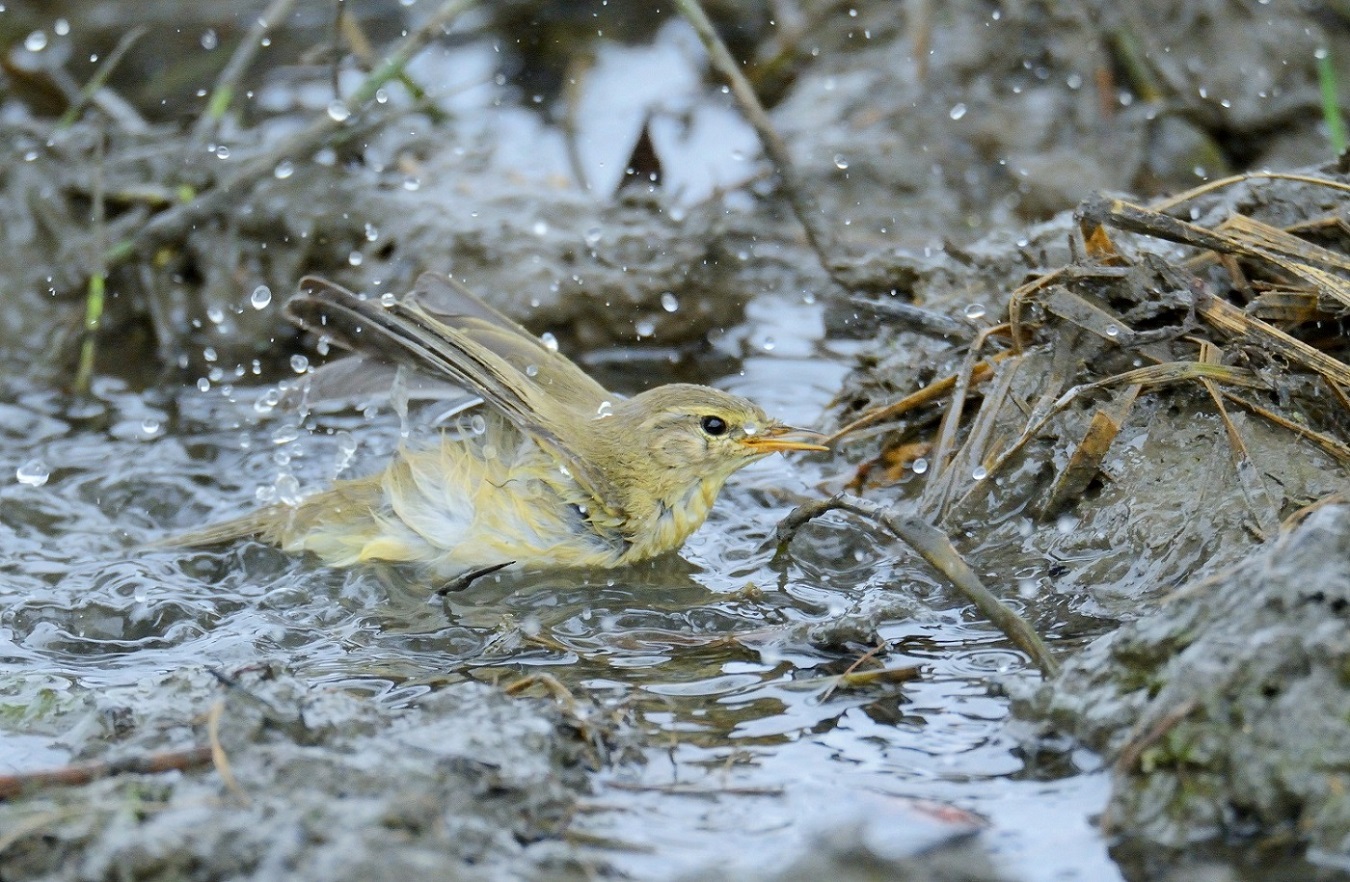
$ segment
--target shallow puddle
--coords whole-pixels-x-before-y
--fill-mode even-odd
[[[142,547],[159,535],[246,510],[261,496],[320,486],[353,454],[358,467],[379,462],[398,437],[393,414],[316,416],[314,434],[291,432],[286,417],[258,414],[253,388],[185,393],[181,410],[107,381],[94,401],[75,404],[54,394],[28,392],[3,409],[4,466],[11,475],[36,460],[49,474],[40,486],[12,481],[3,491],[5,537],[0,618],[5,643],[0,678],[6,734],[0,741],[0,765],[10,771],[54,764],[64,734],[45,725],[46,712],[88,690],[133,683],[158,672],[206,664],[225,670],[278,661],[305,680],[398,706],[463,677],[503,683],[531,673],[550,673],[574,693],[626,712],[648,738],[645,762],[619,762],[599,773],[589,810],[572,828],[608,844],[597,857],[641,877],[661,877],[710,865],[760,867],[786,862],[827,830],[858,822],[890,854],[910,853],[964,835],[975,821],[952,808],[988,819],[986,840],[1019,879],[1111,879],[1117,874],[1089,820],[1105,799],[1106,782],[1091,754],[1037,773],[1004,729],[1009,707],[993,685],[1007,678],[1037,676],[1025,659],[898,545],[837,517],[824,519],[803,531],[785,557],[772,546],[774,524],[831,475],[822,461],[774,458],[740,472],[683,556],[612,574],[492,576],[438,604],[405,572],[327,570],[250,542],[210,551]],[[816,425],[848,362],[822,347],[819,308],[801,295],[781,294],[751,304],[746,325],[721,339],[722,356],[740,356],[740,372],[714,380],[793,423]],[[886,668],[921,667],[914,680],[844,689],[837,678],[867,650],[846,623],[880,618]]]

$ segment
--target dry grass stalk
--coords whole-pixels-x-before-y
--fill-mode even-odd
[[[1079,212],[1085,261],[1048,272],[1011,292],[1008,309],[1009,351],[988,353],[992,335],[981,334],[965,357],[960,371],[897,402],[864,413],[834,435],[836,440],[932,404],[948,402],[932,445],[932,469],[925,481],[921,509],[949,521],[1035,438],[1051,430],[1051,419],[1082,397],[1113,387],[1128,387],[1115,404],[1096,411],[1074,441],[1060,437],[1057,444],[1074,447],[1037,508],[1045,517],[1066,508],[1090,486],[1140,394],[1180,383],[1197,383],[1215,407],[1228,435],[1238,479],[1258,534],[1269,536],[1278,526],[1279,510],[1224,402],[1230,402],[1307,441],[1345,465],[1350,449],[1335,433],[1313,425],[1318,415],[1339,425],[1350,408],[1350,366],[1333,352],[1343,339],[1340,324],[1350,312],[1350,254],[1304,237],[1350,240],[1350,226],[1336,212],[1282,227],[1234,212],[1211,228],[1170,216],[1165,212],[1223,187],[1269,179],[1330,188],[1350,194],[1350,185],[1308,175],[1265,174],[1240,176],[1209,184],[1150,208],[1099,195],[1086,201]],[[1037,339],[1052,355],[1039,391],[1014,439],[995,454],[990,441],[1001,413],[1005,432],[1009,404],[1028,410],[1013,395],[1010,381],[988,386],[975,421],[963,425],[964,401],[974,383],[989,379],[998,360],[1028,353]],[[1198,249],[1200,253],[1177,263],[1154,256],[1128,257],[1115,245],[1108,227],[1163,239]],[[1311,373],[1330,391],[1330,411],[1292,412],[1291,393]],[[1271,404],[1237,395],[1234,386],[1279,393]],[[1119,357],[1131,354],[1136,368],[1119,371]],[[956,504],[948,504],[962,480],[970,482]],[[912,433],[898,443],[919,445]],[[1226,273],[1227,280],[1203,273]],[[857,483],[870,471],[864,465]]]

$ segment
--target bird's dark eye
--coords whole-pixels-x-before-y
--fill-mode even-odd
[[[727,432],[728,428],[727,423],[721,418],[717,416],[709,415],[701,418],[700,424],[703,431],[710,436],[722,436]]]

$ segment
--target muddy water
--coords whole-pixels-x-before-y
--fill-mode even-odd
[[[776,557],[770,538],[777,519],[832,475],[823,462],[774,458],[743,471],[683,554],[631,573],[490,578],[438,605],[409,574],[329,571],[251,543],[213,551],[146,549],[142,544],[172,529],[247,510],[260,497],[323,485],[348,458],[356,470],[379,462],[398,436],[391,414],[317,416],[297,435],[289,417],[258,413],[260,388],[239,384],[184,393],[181,405],[107,381],[88,402],[36,391],[18,395],[1,411],[3,469],[14,478],[3,490],[5,550],[0,579],[3,715],[0,768],[20,771],[63,761],[74,739],[59,711],[88,693],[207,663],[225,671],[275,661],[312,683],[399,707],[462,678],[504,683],[530,673],[550,673],[579,696],[624,710],[644,737],[645,762],[622,761],[598,773],[587,811],[572,828],[610,843],[597,858],[643,878],[661,878],[713,865],[759,869],[788,861],[823,833],[866,817],[887,849],[910,854],[970,829],[943,816],[942,806],[962,808],[988,820],[987,843],[1015,877],[1031,880],[1115,878],[1116,872],[1088,819],[1104,800],[1105,782],[1087,753],[1043,771],[1019,755],[1005,729],[1009,709],[994,685],[1009,678],[1036,677],[1027,660],[893,543],[829,518],[803,532],[787,557]],[[816,424],[849,361],[822,341],[820,308],[806,296],[779,293],[750,304],[747,322],[722,338],[719,365],[739,365],[714,383],[756,397],[770,411],[799,424]],[[917,681],[837,690],[834,678],[867,649],[867,635],[848,633],[849,617],[873,619],[880,610],[887,667],[922,666]],[[646,383],[669,369],[660,359],[637,362]]]

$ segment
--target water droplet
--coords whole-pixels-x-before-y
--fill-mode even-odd
[[[912,463],[912,470],[916,475],[920,475],[924,474],[928,471],[929,465],[928,461],[922,457],[918,457]]]
[[[592,227],[587,230],[584,235],[584,240],[589,248],[593,248],[601,242],[603,235],[602,229],[598,227]]]
[[[263,392],[254,403],[254,410],[259,413],[263,414],[271,412],[280,401],[281,395],[280,390],[275,387],[272,387]]]
[[[568,468],[564,465],[559,465],[559,471],[562,476],[566,478],[570,478],[572,477],[571,473]]]
[[[16,478],[20,484],[35,487],[39,487],[47,483],[50,476],[50,469],[41,459],[32,459],[18,468],[16,472]]]
[[[656,326],[654,321],[648,318],[638,320],[635,324],[635,331],[639,339],[652,336],[655,332]]]
[[[498,449],[495,445],[489,444],[483,445],[482,452],[483,459],[490,460],[496,459],[498,455]]]
[[[349,458],[355,453],[358,448],[358,441],[352,433],[346,430],[339,430],[335,435],[336,446],[339,454]]]
[[[298,439],[300,434],[298,426],[290,424],[278,427],[273,433],[271,439],[273,444],[280,445],[288,444]]]
[[[983,305],[976,303],[972,303],[965,307],[963,313],[966,318],[973,321],[982,318],[986,315],[986,310]]]
[[[228,159],[230,155],[230,150],[227,145],[217,145],[214,150],[214,155],[219,159]]]
[[[836,168],[841,170],[845,170],[849,168],[849,163],[846,157],[841,154],[835,154],[833,158],[833,163]]]
[[[601,402],[597,409],[596,414],[597,419],[609,417],[613,415],[613,406],[611,402],[607,400]]]
[[[420,179],[415,176],[407,176],[403,181],[402,186],[405,191],[413,192],[420,189]]]
[[[348,263],[352,266],[360,266],[363,262],[363,254],[358,250],[352,250],[348,256]]]
[[[209,363],[213,363],[218,360],[218,354],[214,347],[209,346],[204,348],[203,355],[204,360]]]
[[[333,121],[341,123],[350,118],[351,114],[351,110],[345,102],[339,99],[335,99],[329,103],[326,109],[327,114]]]
[[[1120,329],[1113,324],[1106,327],[1105,332],[1108,337],[1114,338],[1120,335]]]
[[[487,426],[485,418],[480,414],[474,414],[471,418],[469,422],[470,431],[475,435],[481,435],[485,434],[487,430]]]
[[[397,302],[397,297],[391,292],[385,292],[380,297],[380,304],[386,308],[395,306]]]
[[[162,427],[159,420],[152,418],[144,418],[141,424],[142,432],[148,436],[153,436],[159,433]]]
[[[763,340],[761,344],[762,349],[767,352],[773,351],[776,347],[776,339],[770,336],[766,336]]]
[[[364,234],[367,241],[372,242],[376,241],[379,237],[380,233],[377,227],[371,223],[366,223],[364,226]]]
[[[963,103],[957,103],[949,110],[949,117],[953,120],[959,120],[965,116],[967,112],[967,106]]]
[[[532,378],[538,375],[539,371],[539,367],[534,364],[530,364],[525,367],[525,372],[527,376]]]
[[[1062,535],[1066,535],[1073,532],[1077,525],[1077,518],[1072,515],[1066,514],[1061,516],[1056,520],[1055,527],[1056,531]]]
[[[549,228],[547,223],[543,220],[536,220],[532,226],[532,231],[534,235],[542,237],[548,234]]]
[[[757,435],[760,430],[758,424],[752,421],[748,421],[743,424],[742,429],[743,433],[748,436],[752,436]]]
[[[540,341],[544,347],[551,352],[557,352],[559,348],[558,342],[555,336],[549,332],[544,332],[540,337]]]
[[[284,181],[295,173],[295,164],[288,159],[284,159],[277,163],[277,167],[272,170],[272,176],[279,181]]]
[[[290,367],[297,373],[305,373],[309,366],[308,358],[302,354],[293,354],[290,359]]]
[[[972,478],[977,481],[983,480],[988,477],[988,472],[987,468],[981,465],[974,468],[972,472]]]
[[[48,35],[43,31],[39,30],[35,30],[26,37],[23,44],[25,49],[34,53],[39,52],[46,48],[48,44]]]
[[[668,291],[661,294],[660,300],[663,309],[668,313],[674,313],[678,311],[679,307],[679,302],[677,296]]]
[[[64,18],[58,18],[53,25],[53,30],[56,35],[61,36],[68,36],[71,30],[69,21]],[[0,4],[0,11],[3,11],[3,4]]]
[[[200,44],[202,48],[208,51],[216,49],[219,43],[218,36],[215,30],[209,28],[200,36]]]
[[[299,504],[301,497],[299,482],[295,476],[290,474],[283,474],[276,479],[275,483],[276,499],[283,504],[293,506]]]
[[[272,293],[267,285],[259,285],[254,290],[250,296],[250,305],[256,310],[260,310],[264,309],[271,303],[272,297]]]
[[[216,305],[208,306],[207,313],[207,318],[214,324],[219,325],[224,322],[225,317],[224,310],[220,307]]]

